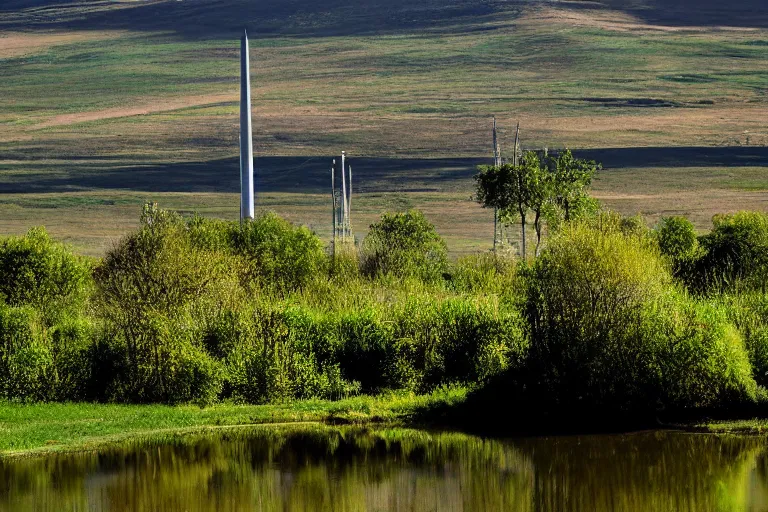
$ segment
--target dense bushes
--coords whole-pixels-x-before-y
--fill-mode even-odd
[[[62,244],[53,242],[43,228],[33,228],[24,237],[10,237],[0,241],[0,302],[13,306],[30,305],[53,317],[63,310],[80,307],[87,294],[90,281],[90,265],[84,258],[76,256]]]
[[[371,225],[369,233],[364,242],[364,258],[363,269],[368,276],[393,275],[401,277],[417,277],[426,281],[439,280],[447,269],[447,251],[446,244],[435,231],[433,225],[427,221],[423,214],[415,209],[404,213],[384,214],[379,222]]]
[[[89,370],[88,357],[80,357],[89,345],[89,322],[81,316],[92,287],[91,266],[86,259],[75,255],[63,245],[52,240],[42,228],[34,228],[23,237],[10,237],[0,241],[0,397],[13,400],[30,401],[85,398]]]
[[[251,221],[246,222],[238,229],[233,230],[232,249],[238,254],[244,256],[252,276],[262,286],[276,287],[282,291],[288,291],[298,289],[304,286],[314,277],[326,269],[326,259],[320,239],[304,227],[296,227],[273,213],[266,213]]]
[[[331,258],[316,235],[268,213],[244,224],[198,218],[189,219],[147,205],[139,229],[125,237],[95,265],[75,256],[38,230],[0,242],[0,346],[0,397],[16,401],[95,400],[205,404],[221,400],[256,403],[318,397],[331,399],[398,388],[423,393],[445,385],[484,386],[505,409],[533,408],[551,412],[597,411],[624,414],[717,407],[754,402],[768,382],[768,300],[761,290],[763,216],[742,214],[719,219],[713,232],[698,239],[685,219],[669,218],[653,233],[640,218],[605,213],[559,226],[540,256],[528,265],[497,254],[474,255],[449,264],[444,243],[420,212],[387,215],[373,225],[360,254],[351,245]]]
[[[550,410],[592,409],[631,412],[718,406],[723,404],[755,401],[756,388],[741,336],[727,318],[723,309],[699,301],[676,289],[656,247],[642,238],[625,234],[620,230],[600,230],[581,224],[568,226],[554,237],[542,256],[535,263],[529,275],[528,311],[531,328],[531,349],[528,361],[528,391],[539,404],[550,402]]]
[[[765,293],[768,280],[768,214],[757,212],[741,212],[730,215],[719,215],[714,217],[713,222],[714,226],[711,232],[701,237],[700,242],[704,250],[696,265],[696,274],[691,278],[692,284],[700,289],[724,290],[729,289],[757,289]]]

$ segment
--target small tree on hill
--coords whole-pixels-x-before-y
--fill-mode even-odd
[[[552,200],[560,212],[563,220],[567,222],[579,217],[585,210],[589,210],[593,201],[588,194],[588,189],[596,172],[603,167],[593,161],[574,158],[570,150],[566,149],[551,161],[551,169],[554,175],[552,194]]]
[[[496,208],[499,212],[500,218],[509,220],[516,217],[520,220],[522,241],[521,246],[522,257],[526,257],[526,227],[528,215],[533,214],[536,237],[536,255],[539,254],[544,220],[557,223],[561,220],[571,221],[595,204],[589,197],[587,191],[595,172],[601,167],[593,162],[574,158],[568,149],[556,158],[532,151],[525,152],[519,165],[504,164],[500,166],[480,166],[475,177],[476,185],[476,200],[485,207]]]
[[[504,164],[500,166],[481,166],[475,178],[477,184],[476,193],[476,200],[485,207],[496,208],[501,219],[509,219],[514,216],[519,216],[521,222],[522,242],[522,255],[526,255],[526,220],[530,202],[530,195],[525,174],[525,168],[519,165]]]

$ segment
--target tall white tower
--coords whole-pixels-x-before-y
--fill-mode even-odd
[[[247,32],[245,30],[241,40],[241,80],[240,103],[240,158],[241,192],[240,219],[254,219],[254,181],[252,135],[251,93],[250,82],[249,47]]]

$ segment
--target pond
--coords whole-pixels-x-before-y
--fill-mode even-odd
[[[377,429],[309,425],[241,428],[194,435],[177,435],[92,452],[0,461],[0,511],[275,511],[391,511],[568,511],[665,511],[768,510],[768,461],[765,440],[755,437],[719,436],[662,431],[609,435],[506,439],[488,439],[455,433],[402,429]]]

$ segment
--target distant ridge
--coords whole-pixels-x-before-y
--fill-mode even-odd
[[[628,12],[648,22],[676,26],[730,26],[763,28],[768,27],[768,3],[764,0],[734,0],[727,2],[719,0],[605,0],[585,2],[539,2],[531,0],[389,0],[268,0],[149,0],[138,2],[126,2],[79,0],[5,0],[0,7],[0,29],[61,28],[86,30],[93,29],[170,30],[191,37],[229,35],[245,23],[250,29],[262,35],[326,35],[381,34],[405,31],[438,29],[443,30],[468,30],[495,17],[502,19],[512,17],[526,6],[545,4],[575,8],[604,8]]]

